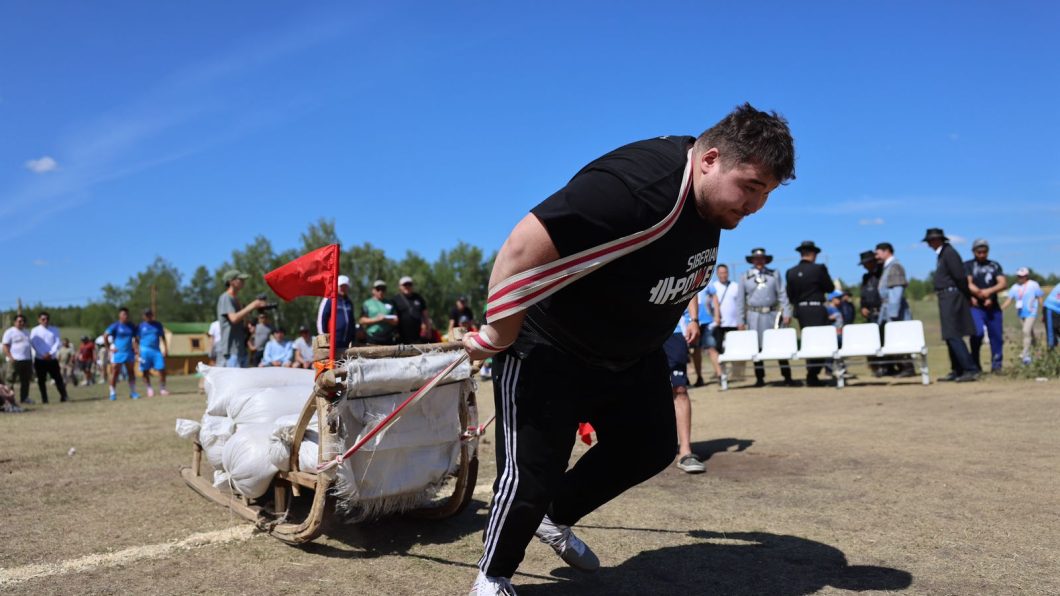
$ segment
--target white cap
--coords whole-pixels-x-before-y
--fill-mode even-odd
[[[1029,274],[1029,269],[1026,267],[1021,267],[1016,271],[1017,276],[1028,276]]]
[[[399,281],[399,285],[411,284],[413,281],[412,277],[408,276],[402,276]]]
[[[344,275],[339,275],[338,278],[338,285],[340,286],[345,285],[349,286],[350,284],[350,280],[348,276]]]

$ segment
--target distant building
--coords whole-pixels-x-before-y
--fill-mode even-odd
[[[188,322],[177,322],[175,323],[164,323],[166,340],[169,348],[169,354],[167,358],[167,369],[172,374],[188,374],[194,372],[197,364],[201,362],[209,362],[209,336],[208,332],[210,323]]]

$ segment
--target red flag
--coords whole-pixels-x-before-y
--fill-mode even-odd
[[[592,433],[595,431],[590,423],[579,423],[578,434],[583,442],[588,445],[592,445]]]
[[[339,244],[332,244],[313,251],[266,274],[263,278],[277,295],[286,301],[302,296],[334,297],[337,292],[337,281],[339,266]]]
[[[286,301],[302,296],[317,296],[329,298],[332,304],[329,325],[330,346],[329,353],[329,365],[335,362],[336,337],[336,319],[338,288],[339,258],[340,250],[338,244],[332,244],[313,251],[264,275],[265,281],[276,294]]]

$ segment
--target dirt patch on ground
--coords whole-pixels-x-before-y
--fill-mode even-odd
[[[516,580],[520,594],[799,594],[890,589],[920,594],[1059,594],[1060,520],[1060,389],[1057,384],[993,380],[971,385],[855,382],[845,390],[772,387],[719,392],[714,385],[692,390],[695,449],[707,459],[708,474],[689,476],[672,467],[584,519],[579,533],[598,553],[605,567],[595,576],[581,576],[564,567],[547,547],[532,543]],[[190,379],[173,381],[180,393],[169,397],[110,403],[99,390],[77,388],[73,404],[52,404],[23,415],[0,415],[6,445],[0,460],[0,502],[4,502],[1,590],[24,594],[115,593],[285,593],[434,594],[465,593],[475,573],[488,496],[480,493],[467,511],[453,519],[431,522],[398,518],[357,525],[330,524],[326,537],[297,549],[263,535],[227,530],[245,526],[237,517],[196,495],[179,480],[178,469],[190,461],[190,447],[172,432],[175,417],[199,417],[204,406]],[[483,443],[479,485],[489,484],[495,472],[492,441]],[[187,542],[197,533],[222,539]],[[483,417],[491,414],[490,399],[483,399]],[[94,563],[71,567],[71,560]]]

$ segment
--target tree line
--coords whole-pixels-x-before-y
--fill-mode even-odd
[[[251,275],[239,296],[244,304],[262,293],[269,302],[279,302],[278,308],[270,313],[273,322],[291,331],[303,324],[314,330],[320,298],[304,297],[286,303],[276,297],[263,280],[264,274],[310,251],[339,241],[333,219],[320,219],[300,235],[300,246],[278,251],[266,237],[259,236],[242,248],[233,251],[230,258],[212,270],[203,264],[197,267],[188,278],[172,263],[160,256],[121,285],[109,283],[102,287],[102,298],[82,306],[50,307],[40,304],[23,307],[32,327],[38,310],[49,310],[53,324],[62,327],[82,327],[99,334],[115,319],[120,306],[128,306],[135,321],[142,310],[151,307],[154,287],[156,315],[161,322],[208,322],[216,319],[216,301],[225,288],[222,278],[225,271],[235,268]],[[388,294],[397,293],[397,280],[406,274],[414,278],[416,291],[426,299],[434,325],[444,330],[448,324],[449,311],[458,295],[467,297],[471,307],[481,318],[495,253],[486,257],[482,249],[463,242],[448,250],[443,250],[432,263],[410,250],[399,260],[389,259],[382,250],[366,242],[361,245],[342,247],[339,271],[351,279],[349,294],[359,315],[361,302],[370,297],[370,287],[377,278],[388,282]],[[4,313],[5,324],[14,318],[12,310]]]

